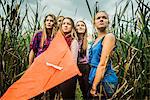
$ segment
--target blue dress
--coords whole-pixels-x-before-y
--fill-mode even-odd
[[[104,77],[101,81],[105,91],[107,97],[111,97],[115,91],[118,83],[118,77],[117,77],[115,72],[114,71],[112,67],[112,63],[111,60],[108,60],[105,73],[104,76]],[[93,83],[97,68],[98,64],[99,64],[102,51],[103,45],[102,47],[102,42],[104,38],[104,37],[100,40],[99,40],[97,44],[93,46],[93,44],[89,51],[89,63],[91,66],[91,68],[89,76],[89,83],[91,84]]]

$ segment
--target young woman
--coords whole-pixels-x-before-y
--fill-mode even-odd
[[[62,24],[60,28],[61,33],[63,34],[68,45],[69,46],[71,51],[73,55],[74,60],[77,64],[78,49],[77,35],[74,28],[74,22],[71,18],[67,17],[65,17],[62,22]],[[60,85],[60,89],[62,93],[62,97],[65,99],[73,99],[71,100],[75,99],[75,95],[76,85],[77,80],[76,77],[74,77],[66,81]]]
[[[76,30],[78,38],[79,49],[78,52],[78,62],[77,60],[78,67],[80,71],[82,74],[82,76],[78,76],[78,79],[81,91],[82,91],[83,98],[86,100],[87,98],[87,94],[89,86],[88,81],[88,77],[90,69],[89,64],[88,66],[87,51],[87,29],[86,25],[84,21],[78,21],[76,24]]]
[[[55,33],[56,33],[57,23],[55,15],[51,14],[49,14],[45,17],[44,22],[44,28],[41,30],[39,30],[37,31],[32,39],[30,46],[29,61],[29,68],[32,63],[33,63],[34,59],[35,58],[45,51],[48,47],[50,44],[50,43],[54,37]],[[44,95],[42,94],[39,95],[33,98],[35,99],[32,100],[34,100],[38,99],[36,100],[42,99],[40,98]],[[47,93],[46,94],[47,96]]]
[[[73,55],[74,60],[77,64],[78,48],[78,42],[77,35],[74,28],[74,23],[72,19],[68,17],[65,17],[62,21],[62,23],[60,27],[60,29],[57,34],[63,34],[64,38],[65,38],[66,42],[68,45]],[[66,100],[66,99],[69,100],[75,100],[75,94],[76,86],[77,78],[76,76],[66,81],[55,87],[50,90],[51,91],[50,100],[53,100],[54,99],[54,95],[58,92],[61,92],[62,96],[63,99]]]
[[[71,50],[72,53],[75,61],[77,63],[78,49],[78,40],[77,42],[78,39],[76,31],[75,32],[74,21],[69,17],[65,17],[62,21],[62,23],[60,28],[60,32],[63,34],[66,41]]]
[[[90,94],[93,96],[97,96],[97,91],[99,91],[98,88],[101,82],[104,88],[105,96],[106,98],[110,98],[113,94],[115,91],[116,87],[118,83],[118,79],[115,72],[114,71],[112,67],[111,60],[110,61],[109,57],[115,46],[115,36],[111,33],[107,33],[106,28],[107,28],[109,24],[109,20],[108,15],[105,11],[98,11],[94,19],[94,24],[96,28],[97,32],[97,37],[90,50],[89,57],[89,63],[91,66],[91,68],[89,76],[89,81],[91,85]]]
[[[57,25],[56,18],[53,14],[50,14],[46,16],[44,20],[44,26],[43,30],[38,30],[40,31],[36,32],[31,42],[30,46],[29,61],[29,66],[31,65],[34,60],[34,58],[38,56],[47,49],[50,43],[54,37],[54,33],[55,35]]]
[[[57,19],[57,25],[59,29],[60,25],[61,27],[62,21],[64,18],[64,16],[58,16]]]

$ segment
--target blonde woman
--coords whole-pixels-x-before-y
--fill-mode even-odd
[[[61,25],[62,23],[62,21],[64,18],[64,16],[58,16],[57,18],[57,22],[58,30]]]
[[[60,27],[60,31],[63,35],[68,45],[69,46],[74,58],[75,62],[77,63],[78,49],[78,40],[77,42],[78,39],[76,31],[75,32],[74,21],[69,17],[65,17],[62,21],[62,23]]]
[[[78,40],[77,35],[74,28],[74,21],[69,17],[64,17],[63,21],[62,19],[62,25],[61,23],[60,28],[57,34],[62,34],[64,37],[70,49],[74,59],[74,62],[77,63],[78,49]],[[55,94],[61,92],[63,100],[75,100],[75,93],[76,89],[77,77],[75,76],[68,80],[55,87],[50,90],[51,94],[50,92],[50,100],[53,100],[55,96]]]
[[[93,97],[97,96],[97,92],[99,92],[98,88],[100,83],[102,83],[103,88],[104,87],[105,94],[105,99],[110,98],[113,94],[115,91],[116,87],[118,83],[118,77],[117,77],[115,72],[112,67],[112,62],[110,58],[109,60],[109,57],[115,46],[115,40],[116,42],[115,36],[111,33],[107,33],[107,31],[106,30],[109,24],[109,20],[108,15],[105,11],[99,11],[94,18],[94,25],[96,28],[97,32],[97,37],[94,42],[92,46],[91,47],[89,55],[89,63],[91,66],[91,68],[89,76],[89,81],[91,85],[90,93]]]
[[[34,60],[34,58],[38,56],[47,49],[50,43],[54,37],[54,35],[56,31],[57,24],[55,15],[51,14],[49,14],[45,17],[44,22],[44,26],[43,30],[41,30],[37,31],[32,39],[30,46],[29,61],[29,66],[31,65]]]
[[[62,22],[62,24],[60,28],[61,33],[63,34],[66,41],[68,45],[69,46],[71,51],[73,55],[74,60],[77,64],[78,49],[77,35],[74,28],[74,22],[71,18],[67,17],[65,17]],[[60,85],[60,90],[62,93],[63,100],[64,99],[68,99],[75,100],[75,96],[76,84],[77,80],[76,76],[66,81]]]
[[[75,28],[76,26],[76,30],[78,38],[79,49],[78,52],[78,67],[80,71],[82,74],[82,76],[78,76],[79,86],[80,84],[80,89],[81,89],[84,100],[86,100],[88,98],[87,94],[89,86],[88,80],[89,70],[90,72],[90,67],[88,63],[87,54],[87,28],[85,22],[81,20],[77,21]]]

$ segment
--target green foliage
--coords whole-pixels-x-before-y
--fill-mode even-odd
[[[121,88],[121,86],[126,79],[127,83],[122,89],[119,94],[113,97],[126,99],[130,96],[130,99],[144,99],[150,95],[148,94],[149,90],[148,86],[150,85],[148,76],[149,74],[150,64],[149,60],[150,48],[149,49],[150,42],[149,44],[150,39],[149,24],[148,24],[150,20],[149,19],[150,13],[149,9],[150,9],[148,4],[149,3],[145,4],[144,0],[138,0],[135,2],[139,5],[134,13],[133,1],[129,0],[122,11],[121,9],[119,13],[116,10],[116,14],[113,19],[113,22],[112,29],[117,38],[117,48],[114,59],[114,65],[117,66],[117,70],[119,78],[121,81],[119,85]],[[131,18],[128,18],[128,16],[125,16],[126,9],[130,6],[131,4],[132,10],[131,8],[132,13]]]
[[[135,0],[138,6],[135,10],[132,0],[127,0],[125,5],[123,9],[116,10],[120,7],[117,6],[116,9],[115,15],[112,22],[111,31],[116,35],[117,41],[117,46],[116,51],[113,58],[113,64],[119,78],[119,83],[118,88],[113,96],[113,99],[143,99],[150,98],[149,93],[150,79],[150,41],[150,33],[149,29],[150,25],[150,10],[149,3],[145,3],[144,0]],[[28,65],[29,46],[30,42],[32,36],[34,31],[41,28],[40,22],[41,20],[41,16],[39,12],[39,7],[37,2],[36,10],[33,10],[31,6],[27,3],[25,7],[25,12],[22,16],[22,5],[25,1],[21,0],[18,3],[17,0],[12,0],[10,3],[6,0],[0,0],[0,4],[2,8],[3,15],[0,15],[0,24],[1,22],[0,29],[0,95],[2,95],[12,83],[13,83],[23,74],[26,69]],[[85,1],[89,10],[89,13],[93,19],[93,17],[98,10],[98,2],[95,3],[95,8],[92,16],[92,11],[90,6],[87,0]],[[81,100],[83,99],[79,87],[77,86],[76,98]],[[131,16],[126,15],[128,7],[131,7]],[[34,15],[30,17],[28,14],[30,9],[32,14]],[[44,13],[44,11],[45,7],[42,9]],[[26,23],[26,26],[23,24]]]
[[[113,64],[119,78],[119,84],[117,89],[112,98],[113,99],[145,99],[150,98],[149,92],[150,88],[148,88],[150,85],[149,77],[150,73],[149,71],[150,67],[150,41],[150,30],[149,32],[150,24],[150,11],[149,2],[147,3],[143,1],[145,0],[136,0],[134,1],[138,4],[137,8],[134,7],[133,0],[121,0],[119,4],[116,8],[115,16],[112,19],[112,25],[110,30],[116,35],[117,43],[116,42],[117,47],[113,57]],[[94,15],[92,16],[90,7],[88,7],[91,16],[93,17],[96,13],[98,8],[98,2],[95,3]],[[119,9],[120,3],[121,5],[124,1],[127,3]],[[129,17],[128,15],[128,9],[130,9],[131,13]],[[85,1],[88,2],[87,0]]]
[[[18,2],[17,0],[13,0],[10,2],[3,0],[5,1],[0,0],[0,4],[2,7],[2,15],[0,15],[0,24],[1,22],[0,29],[0,95],[2,95],[12,83],[14,83],[23,73],[26,69],[28,65],[29,46],[32,34],[33,34],[33,31],[38,29],[38,27],[37,27],[39,24],[36,18],[35,19],[35,23],[34,28],[32,28],[32,27],[26,30],[24,28],[24,23],[28,15],[28,8],[26,4],[26,9],[22,11],[21,7],[24,2],[25,1],[21,0]],[[24,11],[26,12],[24,14],[20,14]],[[30,31],[30,29],[34,29],[35,30]],[[38,16],[36,13],[36,17],[38,17]],[[37,13],[39,12],[35,12]]]

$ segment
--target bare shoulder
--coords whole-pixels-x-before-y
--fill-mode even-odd
[[[115,45],[116,39],[114,34],[112,33],[108,33],[110,34],[105,35],[104,42],[103,40],[103,45],[106,45],[104,44],[109,45],[107,44]]]
[[[110,33],[105,36],[105,37],[109,39],[115,39],[115,35],[112,33]]]
[[[104,41],[114,41],[114,43],[116,39],[114,34],[112,33],[110,33],[106,35]]]

